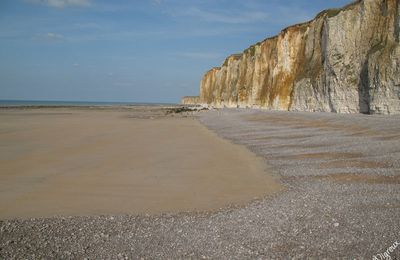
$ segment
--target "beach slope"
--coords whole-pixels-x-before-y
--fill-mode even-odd
[[[213,210],[233,204],[243,204],[257,197],[262,197],[279,189],[279,184],[265,171],[265,166],[261,160],[244,148],[230,143],[218,137],[192,118],[166,116],[133,110],[124,110],[108,109],[100,111],[96,109],[55,108],[0,110],[0,218],[50,217],[56,215],[68,216],[73,215],[128,214]]]

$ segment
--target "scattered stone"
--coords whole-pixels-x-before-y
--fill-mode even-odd
[[[399,239],[400,221],[400,184],[374,178],[337,178],[337,174],[347,174],[346,163],[352,162],[351,173],[373,176],[398,176],[400,172],[400,135],[400,117],[331,114],[323,113],[295,113],[253,110],[228,110],[202,112],[196,115],[201,122],[219,135],[235,143],[244,145],[261,157],[265,158],[269,169],[278,174],[286,190],[269,198],[257,200],[243,207],[232,207],[210,212],[129,216],[130,215],[112,216],[58,217],[42,219],[17,219],[0,221],[0,259],[111,259],[121,254],[121,258],[146,259],[212,258],[217,259],[259,259],[350,258],[365,259],[383,253]],[[400,251],[398,246],[389,252],[392,259],[400,259]],[[378,161],[385,164],[371,164]],[[332,227],[340,227],[340,232]]]

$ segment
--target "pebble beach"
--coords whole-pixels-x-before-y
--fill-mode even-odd
[[[282,190],[240,205],[228,205],[212,211],[187,211],[153,214],[112,214],[85,216],[65,216],[41,218],[7,219],[0,221],[0,258],[8,259],[33,258],[93,259],[212,258],[261,258],[265,259],[310,258],[372,258],[387,251],[393,259],[400,257],[400,249],[394,246],[400,239],[400,159],[400,117],[335,114],[325,113],[299,113],[238,109],[224,109],[183,114],[198,121],[219,137],[246,148],[263,160],[269,172],[277,176]]]

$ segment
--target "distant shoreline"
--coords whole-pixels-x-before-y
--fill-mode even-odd
[[[15,107],[22,108],[59,108],[66,107],[70,108],[73,107],[114,107],[137,106],[174,106],[179,105],[174,103],[154,103],[148,102],[150,103],[140,102],[124,102],[90,101],[62,101],[40,100],[0,100],[0,108],[17,108]]]

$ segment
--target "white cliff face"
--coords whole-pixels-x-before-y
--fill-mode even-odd
[[[392,50],[388,50],[384,52],[380,52],[372,55],[371,56],[368,62],[368,72],[369,86],[367,94],[367,98],[369,98],[369,108],[371,113],[382,114],[398,114],[400,110],[400,75],[400,46],[395,46]],[[391,60],[389,64],[384,61]]]
[[[230,56],[220,68],[215,68],[206,73],[201,84],[200,103],[221,107],[258,107],[281,110],[310,111],[322,111],[344,113],[359,113],[400,114],[400,57],[399,32],[400,25],[399,10],[400,0],[363,0],[354,3],[340,10],[330,10],[322,12],[312,21],[287,28],[277,36],[263,41],[252,46],[241,54]]]
[[[182,98],[181,103],[185,105],[195,105],[200,103],[200,99],[199,96],[186,96]]]

